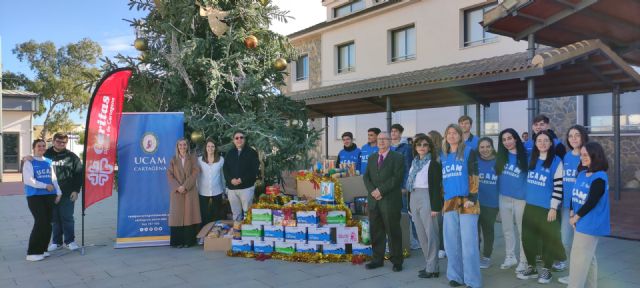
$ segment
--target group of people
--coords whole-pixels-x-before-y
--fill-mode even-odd
[[[360,150],[360,159],[367,159],[362,174],[368,196],[373,260],[365,265],[368,270],[382,267],[387,243],[394,271],[402,271],[402,236],[400,225],[404,189],[408,192],[409,207],[417,238],[425,258],[425,268],[417,272],[420,278],[439,278],[439,250],[443,243],[448,260],[446,273],[450,286],[482,287],[481,269],[490,267],[494,241],[494,224],[499,213],[505,241],[506,255],[500,269],[515,269],[516,277],[524,280],[537,278],[539,283],[549,283],[552,278],[551,271],[562,271],[569,267],[569,276],[557,279],[571,287],[597,287],[597,267],[595,252],[599,237],[608,235],[610,231],[607,170],[608,164],[604,150],[598,142],[589,142],[587,129],[579,125],[571,126],[566,135],[566,147],[549,127],[549,118],[540,114],[533,121],[531,138],[524,141],[514,129],[508,128],[500,132],[496,149],[492,139],[488,137],[480,138],[471,134],[472,119],[467,116],[460,117],[457,123],[446,126],[443,137],[436,131],[414,136],[408,155],[401,149],[392,149],[394,130],[401,126],[393,124],[391,133],[379,132],[374,140],[370,134],[368,156]],[[516,256],[516,242],[520,243],[520,254]],[[378,132],[376,127],[368,130]]]
[[[22,172],[25,193],[29,209],[34,218],[34,222],[29,241],[26,260],[31,261],[40,261],[49,256],[51,252],[64,247],[72,251],[81,248],[76,244],[74,230],[75,224],[73,215],[76,201],[81,190],[83,178],[83,166],[78,156],[66,148],[69,137],[63,133],[56,133],[53,137],[53,146],[47,149],[46,142],[41,139],[34,140],[32,144],[33,154],[23,159]]]
[[[235,131],[233,135],[233,147],[226,153],[225,157],[221,156],[214,140],[209,138],[205,142],[205,150],[202,156],[197,157],[190,152],[189,144],[185,138],[177,141],[175,155],[170,161],[167,171],[167,176],[169,184],[170,198],[169,224],[170,228],[170,246],[176,248],[183,248],[190,247],[196,244],[196,236],[199,229],[208,222],[223,219],[222,211],[223,195],[227,195],[232,211],[234,221],[241,221],[253,203],[255,184],[259,171],[259,161],[257,152],[246,144],[246,134],[241,131]]]

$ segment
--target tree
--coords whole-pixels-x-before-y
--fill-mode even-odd
[[[41,137],[44,138],[48,131],[67,131],[72,123],[69,119],[69,113],[74,111],[81,112],[85,110],[88,104],[91,90],[99,78],[101,70],[95,66],[102,53],[101,48],[98,43],[86,38],[76,43],[72,43],[62,47],[58,48],[50,41],[39,43],[33,40],[17,45],[13,52],[21,62],[26,60],[30,65],[30,69],[35,72],[35,78],[29,86],[29,90],[39,94],[41,103],[40,108],[36,115],[45,115]]]
[[[2,85],[3,89],[10,90],[29,90],[29,86],[31,85],[31,81],[22,73],[16,73],[9,71],[2,71]]]
[[[320,134],[309,125],[304,103],[295,101],[281,94],[278,88],[285,85],[284,79],[288,75],[273,67],[276,59],[295,59],[296,52],[285,37],[267,29],[272,19],[286,22],[288,11],[282,11],[267,0],[188,0],[182,1],[152,0],[130,0],[129,8],[149,11],[143,19],[128,20],[137,32],[140,40],[147,44],[138,46],[144,51],[139,58],[118,55],[115,60],[106,59],[107,69],[114,69],[118,64],[135,67],[135,72],[129,84],[129,98],[125,105],[125,111],[184,111],[187,119],[186,135],[197,130],[221,143],[229,143],[234,130],[243,130],[248,137],[248,143],[256,149],[264,162],[265,180],[267,184],[278,182],[282,171],[306,166],[306,152],[313,147]],[[244,43],[249,36],[254,36],[258,41],[257,48]],[[220,33],[225,27],[229,27],[225,33]]]

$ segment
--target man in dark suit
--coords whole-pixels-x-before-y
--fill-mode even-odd
[[[404,158],[402,154],[390,150],[390,138],[388,133],[383,132],[378,135],[377,142],[379,150],[368,158],[367,169],[363,177],[364,183],[368,192],[368,209],[370,224],[371,241],[373,250],[373,260],[364,266],[368,269],[374,269],[383,266],[387,236],[389,240],[390,259],[393,264],[393,271],[398,272],[402,270],[403,257],[402,248],[402,236],[400,222],[401,218],[402,198],[401,188],[404,174]]]

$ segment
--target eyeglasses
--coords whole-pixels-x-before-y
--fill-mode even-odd
[[[419,143],[421,144],[416,144],[416,147],[427,147],[427,148],[429,147],[428,143]]]
[[[233,139],[237,140],[240,140],[246,138],[243,136],[238,136]]]

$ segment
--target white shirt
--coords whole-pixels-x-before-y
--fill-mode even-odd
[[[34,174],[32,163],[29,161],[24,161],[22,171],[23,180],[24,184],[35,188],[46,189],[47,184],[40,182],[35,179]],[[51,164],[51,180],[57,195],[61,195],[62,193],[60,188],[58,184],[57,178],[55,172],[55,168]],[[45,158],[41,156],[37,157],[36,156],[32,156],[34,160],[45,161]]]
[[[205,196],[216,196],[222,194],[225,190],[223,171],[222,166],[223,168],[224,159],[221,155],[219,161],[215,163],[207,163],[202,160],[202,157],[198,157],[198,162],[202,171],[201,172],[198,179],[198,190],[200,195]]]
[[[421,170],[416,174],[416,179],[414,180],[413,187],[414,189],[419,188],[428,188],[428,170],[430,163],[431,160],[428,160],[427,164],[425,164]],[[411,167],[410,171],[414,169]]]

